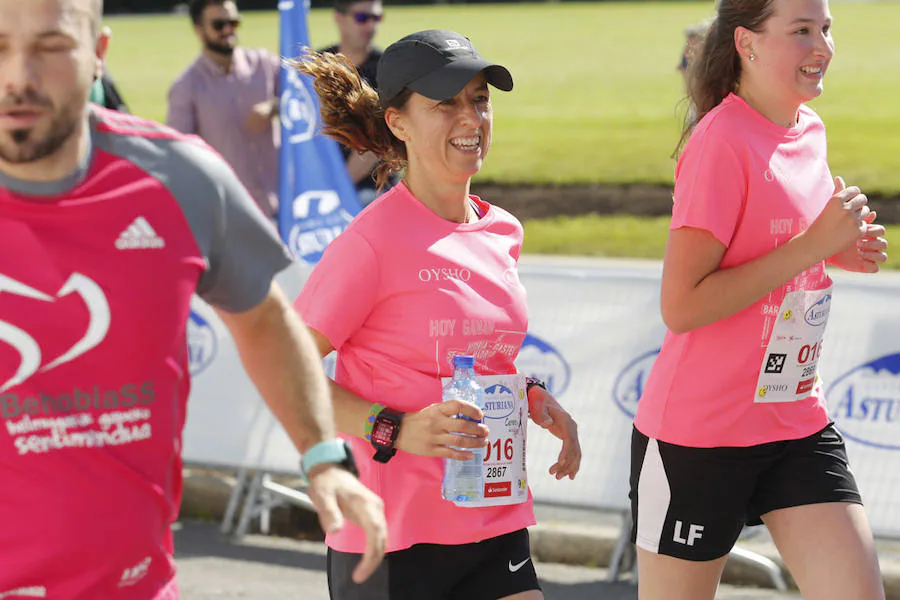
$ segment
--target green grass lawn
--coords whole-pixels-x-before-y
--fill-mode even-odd
[[[536,220],[529,220],[524,223],[525,237],[523,252],[533,254],[550,254],[661,259],[664,255],[669,223],[669,217],[637,217],[629,215],[593,215]],[[887,226],[887,239],[889,244],[887,268],[900,269],[900,227]]]
[[[411,31],[428,28],[451,28],[467,34],[486,57],[509,66],[517,85],[512,94],[495,93],[495,141],[481,179],[507,182],[610,183],[648,182],[670,183],[675,165],[669,157],[679,135],[678,107],[682,82],[675,68],[681,48],[683,27],[711,14],[712,3],[603,3],[583,4],[531,4],[389,7],[377,41],[383,46]],[[826,94],[814,103],[829,128],[832,171],[868,191],[900,194],[900,143],[899,78],[900,44],[894,43],[896,26],[900,21],[900,3],[833,4],[837,53],[826,80]],[[114,36],[109,57],[110,68],[132,109],[141,116],[164,121],[167,86],[197,55],[198,45],[187,17],[177,16],[109,17]],[[278,49],[278,18],[275,12],[247,13],[241,33],[243,44]],[[319,47],[334,41],[335,33],[330,10],[316,9],[310,16],[311,44]]]

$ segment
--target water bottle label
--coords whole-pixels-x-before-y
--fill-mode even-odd
[[[466,507],[480,507],[518,504],[526,501],[528,497],[528,486],[525,456],[528,409],[524,376],[519,374],[476,376],[484,392],[485,406],[484,410],[485,418],[484,422],[489,428],[488,445],[482,467],[484,486],[482,498],[475,500],[457,498],[453,503]],[[449,383],[449,378],[444,378],[443,385]]]

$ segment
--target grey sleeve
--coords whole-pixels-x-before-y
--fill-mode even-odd
[[[242,312],[252,308],[265,298],[275,275],[289,265],[292,259],[289,251],[279,238],[273,223],[267,219],[226,162],[217,155],[206,148],[186,142],[176,142],[190,159],[185,164],[195,167],[196,175],[185,177],[184,189],[175,194],[209,266],[199,281],[197,293],[210,304],[228,312]]]
[[[267,295],[274,276],[292,262],[291,253],[281,241],[272,222],[267,219],[226,162],[197,137],[169,139],[101,134],[95,138],[98,147],[113,154],[124,157],[159,181],[169,192],[181,208],[207,266],[199,281],[197,293],[210,304],[228,312],[244,312],[259,304]]]

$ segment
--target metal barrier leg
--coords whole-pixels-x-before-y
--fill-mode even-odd
[[[759,567],[765,571],[769,576],[774,587],[779,591],[788,591],[788,586],[785,580],[781,569],[778,564],[766,557],[742,548],[735,546],[729,555],[741,560],[746,561]]]
[[[221,525],[220,529],[223,534],[229,534],[232,530],[234,523],[235,514],[241,498],[247,485],[247,481],[249,476],[247,469],[242,467],[238,471],[235,486],[231,493]]]
[[[247,532],[249,528],[251,518],[253,517],[259,499],[264,473],[257,471],[254,475],[249,486],[245,502],[242,510],[237,529],[234,534],[235,539],[240,540]]]
[[[270,534],[271,513],[271,509],[273,502],[271,495],[267,490],[267,484],[271,482],[271,477],[267,472],[262,479],[262,491],[260,497],[259,507],[260,515],[260,532],[265,535]]]
[[[622,565],[626,552],[632,552],[631,541],[632,518],[630,509],[622,512],[622,524],[620,528],[620,532],[612,553],[608,570],[607,578],[607,582],[616,582],[619,578],[622,569]]]
[[[282,485],[270,480],[262,482],[266,491],[276,496],[285,501],[311,511],[316,512],[316,508],[310,498],[307,494],[298,490]]]

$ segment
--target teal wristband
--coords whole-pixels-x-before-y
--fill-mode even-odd
[[[341,439],[332,439],[315,444],[302,454],[300,463],[301,469],[301,475],[305,483],[308,484],[308,479],[307,475],[311,469],[320,464],[327,463],[333,463],[348,469],[355,474],[355,463],[352,455],[345,441]]]

